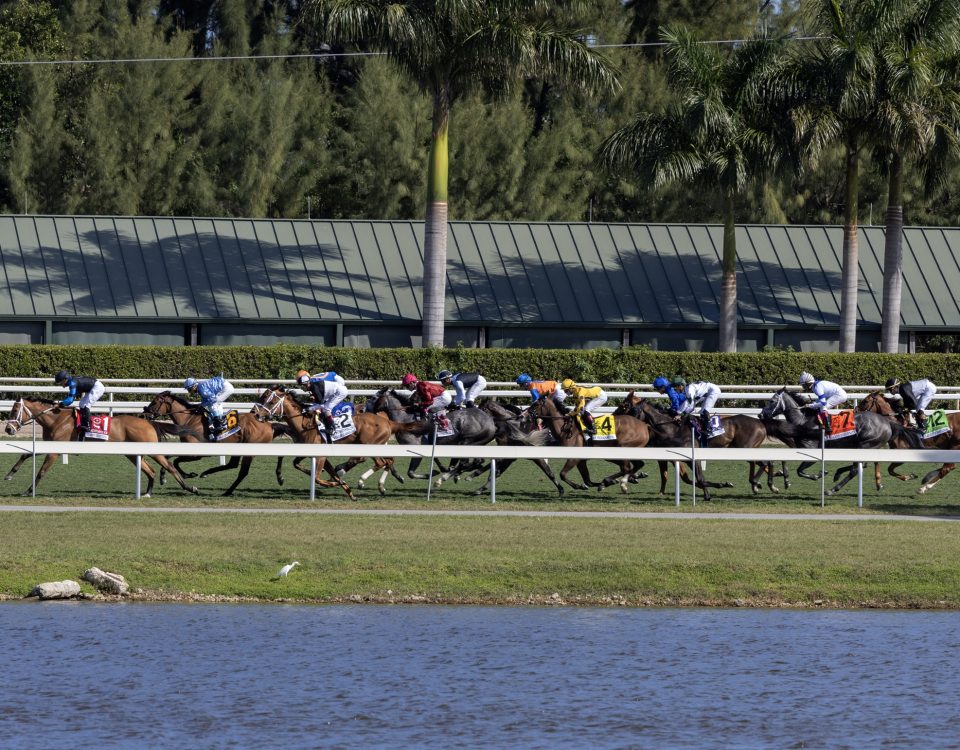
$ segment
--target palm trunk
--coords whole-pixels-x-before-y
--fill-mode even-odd
[[[735,352],[737,348],[737,300],[736,261],[737,257],[734,195],[728,192],[724,199],[724,219],[722,273],[719,328],[719,348],[721,352]]]
[[[426,221],[425,226],[424,250],[422,347],[443,346],[444,340],[448,199],[448,154],[449,98],[446,91],[442,88],[434,96],[432,140],[428,168]]]
[[[840,334],[840,352],[855,352],[856,346],[857,301],[859,279],[858,266],[858,169],[859,149],[856,136],[849,136],[846,148],[846,200],[843,242],[843,262],[841,280]]]
[[[899,346],[902,276],[902,241],[903,215],[902,196],[903,192],[902,159],[899,153],[895,152],[891,161],[888,182],[888,202],[885,231],[884,273],[882,323],[882,353],[898,353]]]

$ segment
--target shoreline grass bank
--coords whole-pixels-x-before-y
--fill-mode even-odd
[[[21,598],[38,582],[78,578],[87,567],[95,566],[124,575],[136,593],[129,599],[158,601],[343,602],[617,606],[724,606],[960,609],[960,536],[953,525],[885,522],[517,517],[398,517],[289,514],[229,514],[3,513],[0,508],[0,597]],[[281,565],[296,559],[302,564],[287,579],[272,580]]]

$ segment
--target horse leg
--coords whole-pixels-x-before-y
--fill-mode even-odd
[[[187,485],[183,478],[168,459],[164,456],[150,456],[157,464],[166,469],[169,474],[177,481],[181,488],[190,493],[199,495],[199,491],[197,487]],[[135,457],[130,459],[135,461]],[[154,470],[150,469],[151,473]],[[152,479],[151,484],[152,487]]]
[[[578,484],[567,478],[567,475],[573,467],[577,467],[581,475],[585,481],[589,481],[589,474],[586,468],[584,459],[568,459],[562,468],[559,475],[560,479],[575,489],[587,489],[587,485],[582,483]]]
[[[766,471],[766,467],[767,465],[761,462],[748,462],[748,481],[751,487],[752,492],[754,495],[759,494],[761,487],[758,480],[760,474]]]
[[[156,474],[148,462],[145,457],[141,457],[140,466],[140,470],[147,478],[147,486],[145,491],[141,493],[141,498],[147,498],[151,497]],[[136,456],[125,456],[134,466],[138,465]]]
[[[921,495],[932,488],[942,479],[954,469],[956,465],[955,463],[945,463],[938,469],[933,470],[923,477],[922,485],[918,491]]]
[[[790,485],[789,473],[786,462],[782,462],[782,465],[780,474],[783,478],[784,482],[784,489],[789,489]]]
[[[880,462],[874,462],[875,471],[874,469],[875,485],[878,492],[883,488],[881,473]]]
[[[343,489],[351,500],[356,501],[357,499],[349,486],[334,470],[334,468],[326,458],[318,458],[319,465],[317,471],[318,483],[322,482],[319,478],[321,470],[325,470],[331,478],[331,482],[325,484],[325,486],[338,486]]]
[[[352,457],[346,461],[331,468],[341,479],[346,473],[359,464],[367,460],[363,457]]]
[[[33,484],[33,487],[39,486],[39,483],[56,460],[60,454],[48,454],[45,458],[37,474]],[[31,495],[32,487],[27,487],[22,495],[27,496]]]
[[[248,474],[254,456],[243,456],[240,462],[240,467],[236,478],[227,490],[223,494],[223,496],[228,496],[232,495],[238,486]]]
[[[19,469],[26,460],[31,457],[32,454],[26,453],[19,457],[13,466],[3,479],[8,480],[12,480],[13,476]]]
[[[692,467],[694,479],[697,485],[703,490],[703,501],[711,501],[711,496],[709,490],[710,483],[705,480],[705,470],[703,466],[703,462],[694,462]],[[715,482],[712,486],[716,486]]]
[[[900,474],[895,470],[903,463],[893,463],[888,466],[888,474],[902,481],[911,481],[918,478],[916,474]]]
[[[232,456],[226,464],[220,466],[219,464],[204,471],[200,474],[200,478],[204,478],[213,474],[228,470],[235,469],[240,465],[241,460],[241,456]]]
[[[808,461],[800,464],[797,469],[797,474],[798,476],[812,480],[820,480],[823,476],[823,471],[818,472],[815,474],[809,474],[806,470],[810,467],[820,462]]]
[[[408,467],[407,476],[412,479],[427,479],[429,478],[427,474],[416,473],[422,460],[419,456],[411,459]]]
[[[174,466],[183,478],[193,478],[198,476],[195,472],[187,472],[182,469],[182,465],[185,463],[194,462],[204,459],[204,456],[181,456],[174,459],[172,462]],[[160,473],[160,483],[165,485],[165,470],[161,468]]]
[[[833,495],[845,486],[857,473],[857,464],[852,464],[839,468],[834,475],[834,480],[836,483],[831,489],[826,492],[827,495]],[[846,471],[846,476],[838,481],[837,480],[840,475]]]
[[[283,456],[279,456],[277,461],[276,468],[275,472],[278,485],[282,486],[284,482],[283,478],[282,473]]]

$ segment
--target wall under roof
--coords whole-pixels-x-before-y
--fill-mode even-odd
[[[276,324],[284,323],[287,340],[371,344],[369,324],[397,328],[403,341],[419,328],[423,222],[253,220],[144,217],[2,216],[0,220],[0,338],[7,331],[51,329],[111,337],[133,320],[160,343],[172,343],[186,335],[184,326],[203,324],[206,344],[252,334],[251,325],[269,324],[263,344],[277,336]],[[584,345],[616,345],[630,331],[708,330],[716,326],[723,227],[710,225],[452,222],[449,234],[447,320],[455,336],[473,346],[476,327],[493,328],[485,334],[507,345],[518,344],[513,326],[536,325],[546,338],[579,327],[587,332]],[[835,329],[839,321],[842,227],[749,225],[738,227],[740,324],[743,329]],[[907,228],[904,234],[904,280],[901,322],[905,330],[960,329],[960,265],[953,249],[960,244],[960,228]],[[860,231],[860,291],[858,317],[865,331],[880,327],[883,227],[866,227]]]

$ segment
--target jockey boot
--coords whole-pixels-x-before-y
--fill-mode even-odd
[[[705,438],[708,434],[710,429],[710,423],[711,415],[706,411],[701,411],[700,418],[699,417],[700,425],[700,431]]]
[[[225,419],[221,416],[211,416],[211,433],[216,435],[222,432],[225,428]]]
[[[586,434],[591,437],[596,436],[596,427],[593,415],[586,411],[582,411],[581,415],[586,427]]]
[[[89,429],[90,429],[91,411],[89,407],[80,407],[79,410],[81,419],[80,420],[80,429],[84,436]]]
[[[830,434],[831,431],[830,426],[830,421],[829,414],[825,411],[818,411],[817,416],[818,421],[822,428],[826,434]]]
[[[921,435],[925,432],[927,420],[926,416],[923,411],[918,410],[916,413],[916,420],[917,430]]]
[[[335,425],[334,420],[332,414],[322,414],[323,422],[326,431],[328,442],[333,442],[333,434],[335,430]]]
[[[464,402],[463,406],[466,408],[475,408],[475,404],[473,400],[469,400]]]

